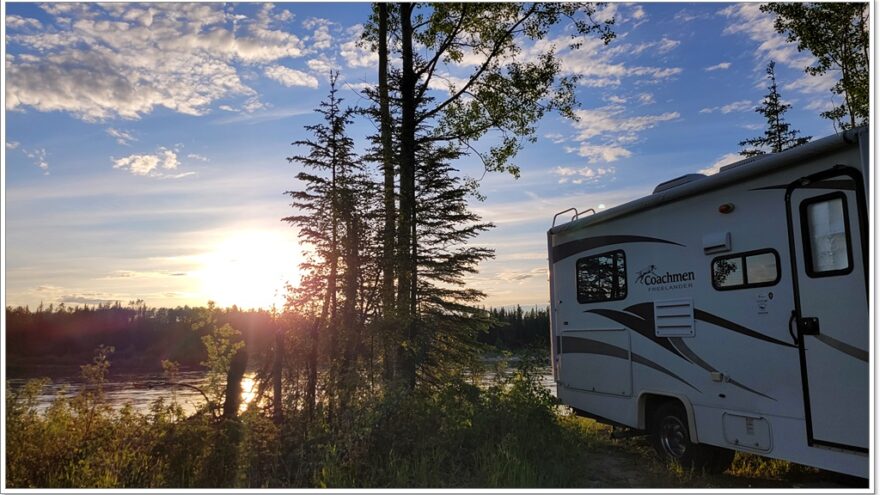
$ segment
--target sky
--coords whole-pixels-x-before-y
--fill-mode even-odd
[[[313,110],[327,93],[329,69],[339,69],[346,105],[367,104],[358,91],[376,80],[376,57],[356,43],[371,10],[367,3],[213,4],[53,4],[5,3],[4,208],[6,305],[90,304],[141,299],[151,306],[203,305],[210,299],[221,305],[268,306],[283,297],[285,280],[296,283],[301,251],[295,230],[279,219],[292,213],[285,191],[301,188],[286,157],[296,153],[290,142],[307,136],[302,127],[320,121]],[[817,138],[834,133],[833,125],[818,115],[833,104],[831,91],[835,75],[809,76],[802,69],[814,59],[773,31],[772,21],[755,4],[685,3],[609,4],[597,17],[615,19],[616,39],[606,46],[589,39],[578,51],[569,50],[565,25],[556,26],[543,40],[522,43],[522,58],[555,46],[563,75],[579,75],[577,122],[549,113],[538,125],[537,142],[529,145],[514,159],[522,172],[520,179],[501,173],[486,174],[480,182],[485,201],[473,200],[472,207],[497,227],[475,241],[497,252],[468,283],[486,292],[486,306],[548,303],[546,233],[556,212],[569,208],[609,208],[649,194],[658,183],[689,173],[710,173],[738,159],[739,141],[762,134],[764,121],[754,110],[766,92],[765,65],[774,59],[782,98],[791,105],[786,119],[805,135]],[[432,90],[440,96],[474,69],[472,57],[444,68]],[[374,126],[360,119],[349,130],[362,151]],[[480,160],[474,156],[458,162],[461,176],[483,177]],[[488,149],[491,135],[475,148]]]

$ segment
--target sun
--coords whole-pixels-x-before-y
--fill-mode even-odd
[[[211,300],[221,307],[236,305],[241,308],[261,308],[268,309],[274,306],[279,309],[283,306],[285,291],[285,284],[289,282],[295,285],[298,281],[298,267],[300,255],[300,248],[293,236],[285,236],[278,232],[264,231],[241,231],[230,235],[217,242],[213,250],[203,255],[199,277],[201,284],[201,293],[206,300]]]

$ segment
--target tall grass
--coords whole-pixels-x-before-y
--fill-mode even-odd
[[[363,398],[347,411],[337,411],[331,423],[324,413],[309,421],[304,415],[289,414],[283,424],[275,425],[268,413],[253,405],[236,420],[218,419],[204,410],[185,418],[177,403],[158,400],[147,414],[125,407],[114,411],[106,401],[101,387],[109,363],[105,354],[84,369],[90,384],[72,398],[58,396],[44,413],[38,412],[36,398],[46,381],[33,381],[18,390],[7,387],[6,483],[9,488],[266,487],[576,487],[584,479],[585,461],[583,439],[575,425],[557,414],[555,399],[538,382],[538,375],[529,369],[498,375],[492,384],[480,386],[458,380],[431,390],[408,392],[392,389],[380,395]]]
[[[711,476],[669,468],[653,458],[645,439],[611,441],[608,427],[567,413],[539,382],[540,375],[526,360],[514,373],[496,373],[491,383],[474,384],[459,379],[435,388],[407,392],[390,388],[379,394],[360,397],[346,411],[319,411],[310,419],[304,411],[288,410],[283,423],[274,424],[270,412],[253,403],[234,420],[211,415],[209,406],[186,418],[175,401],[158,400],[146,414],[127,407],[114,409],[105,401],[102,384],[109,365],[106,354],[99,353],[94,363],[82,368],[90,384],[72,399],[59,395],[43,414],[37,411],[37,396],[47,382],[35,380],[16,390],[6,385],[6,487],[17,488],[366,487],[512,488],[579,487],[666,487],[783,486],[822,478],[818,470],[739,453],[728,476]]]

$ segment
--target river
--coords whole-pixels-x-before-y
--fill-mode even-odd
[[[205,403],[205,399],[199,392],[188,387],[175,386],[168,383],[163,373],[134,373],[127,374],[110,375],[104,385],[104,391],[107,402],[116,409],[130,403],[135,410],[142,413],[148,412],[152,404],[161,397],[167,400],[175,398],[188,416]],[[41,392],[37,397],[37,411],[44,412],[57,397],[72,397],[79,393],[86,384],[77,376],[55,377]],[[201,371],[178,372],[176,383],[203,388],[207,382],[206,373]],[[246,373],[242,381],[242,408],[252,401],[256,393],[254,373]],[[10,379],[6,381],[10,387],[22,387],[26,379]]]
[[[104,392],[108,403],[117,410],[130,403],[137,412],[148,413],[151,405],[160,398],[168,400],[175,398],[187,415],[191,414],[204,404],[204,398],[199,392],[188,387],[169,385],[163,373],[133,373],[129,374],[111,374],[104,385]],[[72,397],[79,393],[85,385],[80,376],[64,376],[54,378],[41,392],[37,397],[37,411],[44,412],[57,397]],[[205,372],[201,371],[178,372],[177,383],[203,388],[207,381]],[[256,394],[255,373],[247,372],[242,381],[242,408],[246,407],[254,398]],[[540,383],[555,396],[556,388],[549,368],[541,372]],[[23,386],[26,379],[7,379],[7,385],[15,388]],[[482,381],[486,383],[494,379],[494,372],[487,372]]]

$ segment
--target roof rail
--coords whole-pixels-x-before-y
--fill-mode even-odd
[[[561,215],[574,210],[574,214],[569,221],[569,222],[577,220],[580,216],[589,212],[596,213],[593,208],[589,208],[583,211],[579,212],[576,208],[573,207],[562,211],[553,216],[553,222],[551,228],[555,227],[557,218]]]

